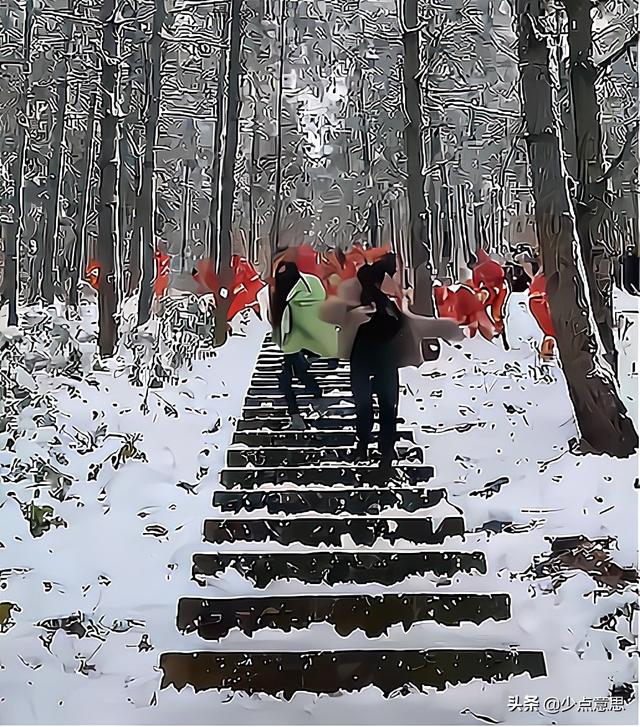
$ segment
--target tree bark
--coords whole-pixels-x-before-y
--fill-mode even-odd
[[[101,19],[103,24],[101,84],[102,92],[101,142],[98,160],[100,183],[98,206],[98,224],[97,257],[100,268],[98,297],[99,317],[99,351],[102,356],[112,356],[116,345],[118,329],[116,317],[117,301],[117,291],[115,283],[115,252],[117,244],[118,183],[117,146],[119,122],[116,113],[115,95],[117,91],[117,30],[115,17],[115,0],[105,0],[102,7]]]
[[[85,247],[86,233],[86,221],[88,209],[90,202],[90,183],[93,160],[94,130],[98,93],[94,92],[91,97],[85,137],[83,167],[80,177],[78,192],[79,193],[77,222],[75,232],[75,240],[72,257],[72,262],[69,280],[69,298],[71,306],[78,307],[79,280],[81,276],[82,253]],[[80,185],[84,184],[84,188]]]
[[[578,192],[575,208],[581,251],[587,277],[589,294],[598,331],[605,349],[605,358],[615,372],[618,365],[613,330],[612,277],[611,261],[614,251],[607,247],[601,230],[607,206],[604,200],[606,192],[606,181],[601,181],[604,175],[603,151],[599,104],[596,94],[596,82],[598,71],[593,61],[593,32],[591,12],[592,6],[590,0],[565,0],[565,7],[569,21],[570,81],[574,110],[575,145]]]
[[[255,199],[255,190],[257,167],[259,159],[259,142],[257,116],[257,107],[254,114],[252,133],[249,175],[249,250],[248,258],[255,267],[259,262],[258,237],[258,232],[256,222]]]
[[[286,6],[287,0],[280,0],[281,5],[280,24],[280,46],[279,75],[277,101],[277,128],[275,158],[276,164],[274,200],[274,211],[270,233],[271,260],[275,257],[280,248],[280,227],[282,202],[281,197],[282,175],[282,108],[284,85],[284,63],[287,43],[286,34]]]
[[[190,163],[186,158],[183,161],[184,172],[183,189],[183,203],[182,232],[181,261],[181,269],[186,270],[186,265],[187,245],[189,234],[189,220],[190,200],[189,185]]]
[[[56,258],[57,240],[59,223],[60,183],[68,90],[67,77],[67,58],[70,52],[73,33],[73,24],[68,19],[65,23],[65,47],[63,52],[64,56],[60,63],[60,75],[58,79],[57,104],[51,139],[52,155],[49,161],[46,185],[47,197],[44,211],[45,215],[45,223],[43,261],[40,289],[43,298],[47,304],[52,304],[54,300],[54,266]],[[72,13],[71,2],[67,12]]]
[[[405,102],[408,116],[408,120],[404,130],[405,148],[407,159],[407,191],[409,206],[410,245],[414,275],[414,297],[412,307],[412,312],[433,315],[434,309],[432,294],[432,276],[431,257],[425,224],[427,209],[425,194],[425,180],[422,167],[423,158],[421,132],[421,95],[418,77],[419,63],[418,0],[404,0],[403,13],[404,79]]]
[[[219,231],[218,217],[220,212],[221,190],[222,181],[221,176],[221,163],[222,143],[224,128],[224,94],[226,70],[227,50],[221,49],[218,73],[218,83],[216,91],[216,117],[213,146],[213,154],[211,170],[212,188],[209,212],[209,241],[208,248],[210,257],[216,259],[219,242]]]
[[[145,143],[141,186],[136,211],[136,224],[142,244],[142,274],[138,304],[138,325],[142,325],[149,320],[153,295],[155,239],[155,202],[154,198],[155,152],[158,122],[160,111],[162,54],[161,38],[166,16],[164,0],[155,0],[149,53],[146,57],[147,65],[146,79],[150,79],[149,94],[145,124]]]
[[[216,302],[215,329],[215,345],[222,345],[227,339],[227,314],[231,300],[231,290],[233,272],[231,266],[231,260],[233,252],[231,233],[235,192],[235,167],[238,138],[238,122],[240,106],[241,46],[241,13],[243,0],[231,0],[229,38],[229,57],[227,79],[228,96],[226,122],[226,130],[222,168],[222,182],[221,190],[219,246],[217,264],[218,279],[222,288],[226,289],[227,295],[218,295]]]
[[[15,156],[10,169],[13,186],[11,204],[13,211],[12,221],[6,226],[5,265],[3,283],[3,291],[8,303],[8,326],[18,326],[17,304],[19,295],[18,254],[22,226],[24,165],[26,149],[27,102],[28,95],[31,61],[31,43],[34,20],[34,0],[26,0],[23,39],[23,86],[19,101],[19,112],[16,116]]]
[[[360,82],[359,87],[360,123],[360,138],[362,149],[364,170],[367,177],[367,182],[372,194],[369,206],[368,214],[369,239],[372,248],[378,247],[380,239],[380,220],[379,209],[378,190],[373,177],[372,169],[371,144],[369,127],[367,120],[364,87],[365,76],[359,67],[358,72]]]
[[[526,139],[534,193],[536,219],[548,297],[561,362],[585,451],[622,457],[632,455],[638,444],[637,433],[616,390],[615,381],[608,367],[603,365],[602,350],[591,310],[586,288],[584,266],[580,253],[568,188],[568,176],[563,164],[563,150],[558,120],[554,110],[553,86],[556,80],[551,77],[547,39],[541,32],[541,23],[544,13],[543,0],[517,0],[518,46],[526,128]]]

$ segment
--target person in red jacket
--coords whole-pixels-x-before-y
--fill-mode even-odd
[[[542,331],[544,335],[543,341],[540,350],[540,354],[543,359],[548,359],[553,356],[555,345],[555,334],[546,292],[546,278],[540,270],[532,279],[529,288],[529,307],[532,314]]]
[[[495,329],[496,335],[504,335],[504,310],[508,294],[508,287],[504,267],[492,258],[481,248],[478,252],[478,264],[473,268],[472,275],[473,286],[483,303],[485,310],[489,311]]]

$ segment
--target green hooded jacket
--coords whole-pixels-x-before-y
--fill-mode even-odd
[[[284,354],[296,353],[304,349],[326,358],[336,358],[338,353],[338,334],[336,325],[322,321],[319,317],[319,310],[326,297],[326,293],[320,279],[312,275],[301,273],[301,277],[290,292],[287,298],[287,304],[283,313],[280,330],[275,332],[277,341]]]

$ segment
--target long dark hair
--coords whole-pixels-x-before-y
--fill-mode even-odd
[[[380,287],[384,279],[385,271],[382,267],[374,265],[366,264],[358,268],[357,277],[362,287],[361,298],[361,304],[366,306],[371,305],[374,301],[379,300],[379,296],[382,294]]]
[[[281,261],[277,266],[274,275],[274,286],[271,295],[271,320],[274,328],[279,328],[286,305],[288,296],[291,291],[300,278],[300,274],[296,264],[289,261]]]
[[[377,261],[373,263],[373,267],[382,271],[384,280],[384,274],[388,274],[392,279],[397,271],[397,264],[396,253],[390,252],[384,255]]]

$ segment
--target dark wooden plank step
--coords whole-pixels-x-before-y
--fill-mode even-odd
[[[278,386],[272,387],[265,387],[268,391],[261,393],[252,393],[248,391],[244,401],[244,405],[255,406],[265,405],[276,406],[280,406],[285,400],[281,390]],[[335,404],[345,401],[349,402],[353,400],[351,389],[347,387],[324,386],[322,381],[318,380],[319,385],[323,393],[322,398],[327,399],[330,404]],[[305,404],[309,404],[313,403],[314,396],[306,391],[305,387],[299,386],[294,386],[293,389],[296,395],[296,399]],[[251,387],[259,389],[261,387]],[[276,393],[269,393],[272,391]]]
[[[266,403],[277,404],[284,399],[281,388],[278,383],[268,384],[256,384],[252,382],[247,392],[245,404],[258,405],[262,402]],[[347,384],[340,384],[328,383],[318,377],[317,382],[325,398],[332,400],[331,403],[338,403],[341,399],[352,400],[352,394],[351,387]],[[304,401],[309,401],[312,397],[303,386],[292,385],[292,388],[298,398]]]
[[[348,376],[338,378],[314,375],[316,380],[321,389],[337,389],[340,391],[351,391],[351,382]],[[275,375],[267,378],[258,378],[254,376],[251,380],[250,386],[253,388],[265,389],[280,388],[280,383]],[[302,388],[303,385],[295,379],[292,386]]]
[[[337,515],[344,513],[359,515],[377,515],[390,508],[397,508],[410,513],[436,506],[446,495],[445,489],[427,489],[423,487],[409,488],[384,488],[380,489],[339,490],[319,489],[263,491],[248,490],[216,491],[213,497],[213,505],[225,512],[234,512],[264,510],[273,515],[293,515],[312,512]]]
[[[393,544],[401,540],[423,545],[442,543],[448,537],[464,535],[465,530],[463,517],[453,515],[442,519],[434,532],[433,521],[429,517],[411,518],[379,518],[371,517],[349,518],[295,518],[286,520],[268,519],[205,519],[204,530],[204,540],[215,544],[245,542],[274,542],[284,545],[296,543],[312,547],[323,545],[340,547],[343,536],[349,536],[356,545],[373,546],[379,538]]]
[[[345,395],[351,398],[351,387],[347,383],[331,384],[326,384],[319,378],[318,383],[323,393],[323,396],[328,396],[332,394],[340,394]],[[255,386],[251,384],[247,391],[247,396],[282,396],[281,389],[277,386],[271,386],[261,385]],[[301,385],[295,385],[291,386],[296,394],[305,394],[305,388]]]
[[[237,422],[236,429],[239,431],[248,431],[262,429],[291,431],[291,422],[290,417],[281,417],[269,416],[268,411],[262,419],[255,419],[247,420],[241,419]],[[355,423],[355,416],[346,416],[334,417],[325,413],[320,417],[307,420],[308,431],[321,431],[334,430],[354,431]],[[404,425],[404,420],[399,418],[398,422]]]
[[[311,400],[297,402],[302,416],[305,421],[314,421],[309,417],[323,418],[330,417],[334,418],[345,417],[353,417],[355,414],[355,405],[351,402],[346,402],[342,405],[338,400],[324,412],[320,414],[315,413],[311,405]],[[280,404],[273,405],[272,403],[255,406],[245,404],[242,411],[242,419],[247,420],[263,420],[268,417],[275,417],[281,419],[287,418],[289,416],[287,408],[283,399]]]
[[[385,485],[391,482],[407,485],[414,485],[428,482],[434,475],[433,467],[422,465],[401,465],[394,467],[392,476],[388,477],[376,466],[358,465],[342,466],[321,465],[323,466],[262,468],[258,469],[236,468],[226,468],[220,472],[220,482],[225,488],[241,487],[247,489],[268,485],[292,484],[297,485],[324,485],[329,486],[340,485],[352,487],[371,485]]]
[[[227,465],[231,467],[244,467],[248,465],[258,467],[301,466],[318,465],[326,463],[341,463],[346,464],[354,462],[355,452],[355,447],[326,447],[322,448],[314,447],[263,447],[255,449],[228,449],[227,454]],[[397,446],[398,457],[405,462],[422,463],[424,456],[423,450],[416,446],[410,448]]]
[[[510,599],[508,594],[441,593],[435,594],[331,595],[290,596],[204,599],[194,598],[180,598],[177,612],[177,629],[184,634],[196,632],[204,640],[218,640],[228,635],[232,629],[238,629],[250,637],[256,632],[265,628],[288,632],[307,628],[314,623],[329,623],[340,636],[345,637],[360,629],[370,638],[380,637],[396,624],[401,624],[406,632],[415,624],[432,621],[444,626],[458,626],[463,623],[480,624],[488,620],[503,621],[510,617]]]
[[[249,431],[235,431],[233,439],[233,444],[243,444],[253,447],[278,446],[298,446],[303,445],[307,447],[354,446],[355,442],[355,433],[351,431],[338,430],[316,431],[263,431],[257,430]],[[409,429],[398,430],[399,440],[414,443],[414,431]]]
[[[297,580],[310,584],[329,584],[346,583],[391,585],[400,583],[410,576],[429,573],[450,577],[459,572],[471,572],[486,573],[486,560],[483,552],[437,552],[433,551],[421,552],[413,551],[380,553],[362,552],[326,551],[321,553],[207,553],[194,555],[192,575],[194,580],[201,585],[206,585],[206,577],[217,577],[228,569],[233,569],[260,589],[266,588],[270,583],[280,580]]]
[[[336,367],[325,360],[312,361],[310,365],[310,370],[318,373],[327,374],[350,372],[350,367],[348,361],[341,361]],[[272,357],[266,358],[260,357],[257,361],[254,371],[260,373],[279,373],[282,369],[282,358],[277,359]]]
[[[528,673],[531,678],[547,676],[543,652],[482,649],[473,650],[445,649],[421,650],[380,650],[309,652],[215,652],[165,653],[160,656],[161,688],[172,686],[179,691],[189,684],[196,692],[209,689],[228,689],[239,692],[278,695],[290,700],[298,691],[319,694],[358,691],[368,686],[375,686],[387,697],[393,694],[409,694],[412,687],[422,690],[427,687],[442,691],[448,686],[468,683],[476,679],[491,682],[506,680],[513,676]]]
[[[321,380],[325,382],[335,381],[342,382],[350,380],[350,372],[348,368],[337,371],[323,370],[321,371],[311,368],[309,370]],[[269,370],[259,370],[255,371],[251,378],[252,382],[261,383],[266,383],[272,385],[278,385],[280,371],[276,368]],[[296,380],[294,376],[294,381]]]

